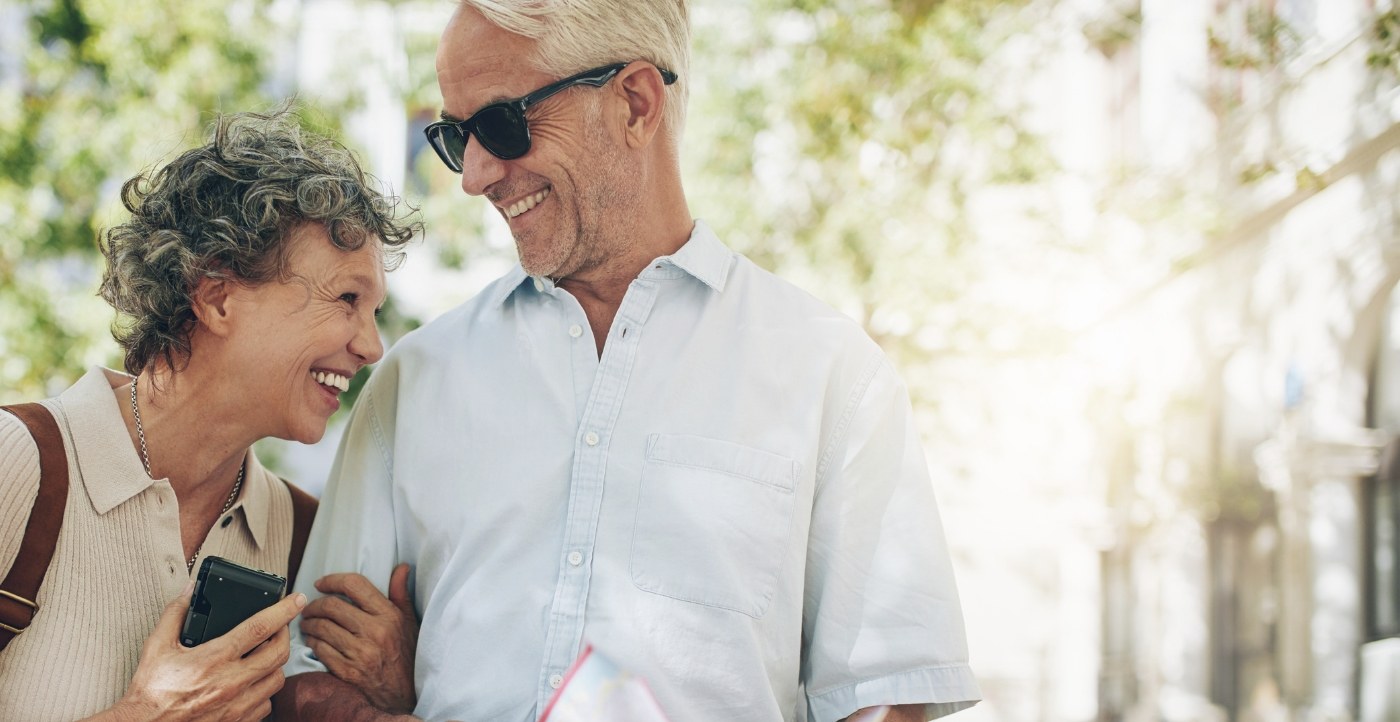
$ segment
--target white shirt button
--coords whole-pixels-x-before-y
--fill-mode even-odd
[[[585,441],[587,445],[592,446],[596,446],[599,442],[599,436],[594,432],[588,432],[585,437]]]
[[[534,287],[537,292],[543,292],[545,289],[545,285],[543,281],[539,278],[533,278],[533,283]]]
[[[549,683],[552,689],[558,689],[562,685],[563,681],[562,675],[557,674],[553,674],[549,679]]]
[[[582,335],[583,331],[580,325],[576,324],[570,326],[568,331],[570,336],[574,338],[578,338]]]
[[[573,551],[568,554],[567,559],[570,565],[577,567],[583,562],[583,555],[577,551]]]

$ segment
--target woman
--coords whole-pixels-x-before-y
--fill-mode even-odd
[[[108,262],[100,293],[119,313],[114,332],[132,376],[96,367],[45,407],[55,419],[66,451],[69,486],[56,548],[37,593],[33,621],[0,652],[0,720],[260,719],[270,713],[268,699],[282,684],[281,666],[288,652],[287,626],[306,600],[293,594],[219,639],[187,649],[178,640],[200,559],[212,555],[285,576],[293,543],[293,496],[288,486],[261,466],[249,447],[267,436],[312,443],[320,439],[353,374],[383,355],[373,317],[385,297],[384,274],[419,227],[400,217],[398,202],[375,191],[345,148],[299,131],[296,116],[281,110],[271,115],[239,114],[218,121],[210,142],[125,185],[121,194],[132,219],[108,231],[103,250]],[[12,569],[36,501],[41,474],[37,439],[16,416],[0,413],[0,571]]]

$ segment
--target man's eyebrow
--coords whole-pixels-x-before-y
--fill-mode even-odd
[[[500,103],[512,102],[521,98],[502,95],[497,95],[492,98],[485,104],[481,106],[482,108]],[[441,120],[449,122],[459,123],[464,120],[442,109],[439,114]]]

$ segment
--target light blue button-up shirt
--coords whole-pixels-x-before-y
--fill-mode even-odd
[[[386,590],[390,569],[401,560],[416,565],[413,586],[422,623],[416,661],[417,715],[429,719],[534,721],[585,643],[645,678],[672,721],[837,719],[879,703],[929,703],[930,717],[966,708],[980,696],[967,663],[963,621],[942,529],[905,389],[885,356],[857,325],[727,248],[700,222],[685,247],[650,264],[629,287],[599,358],[584,310],[570,294],[517,268],[475,298],[402,339],[378,367],[354,408],[301,569],[297,589],[315,598],[314,580],[326,573],[357,570]],[[324,669],[303,645],[295,626],[287,675]]]

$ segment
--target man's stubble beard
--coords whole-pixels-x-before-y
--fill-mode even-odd
[[[587,116],[585,128],[587,147],[602,149],[589,160],[591,182],[586,189],[579,188],[574,220],[575,234],[569,255],[560,259],[552,277],[555,281],[584,272],[607,267],[615,259],[629,257],[640,241],[636,236],[637,219],[642,210],[640,173],[629,165],[626,151],[612,146],[602,125],[601,104],[594,104]]]

